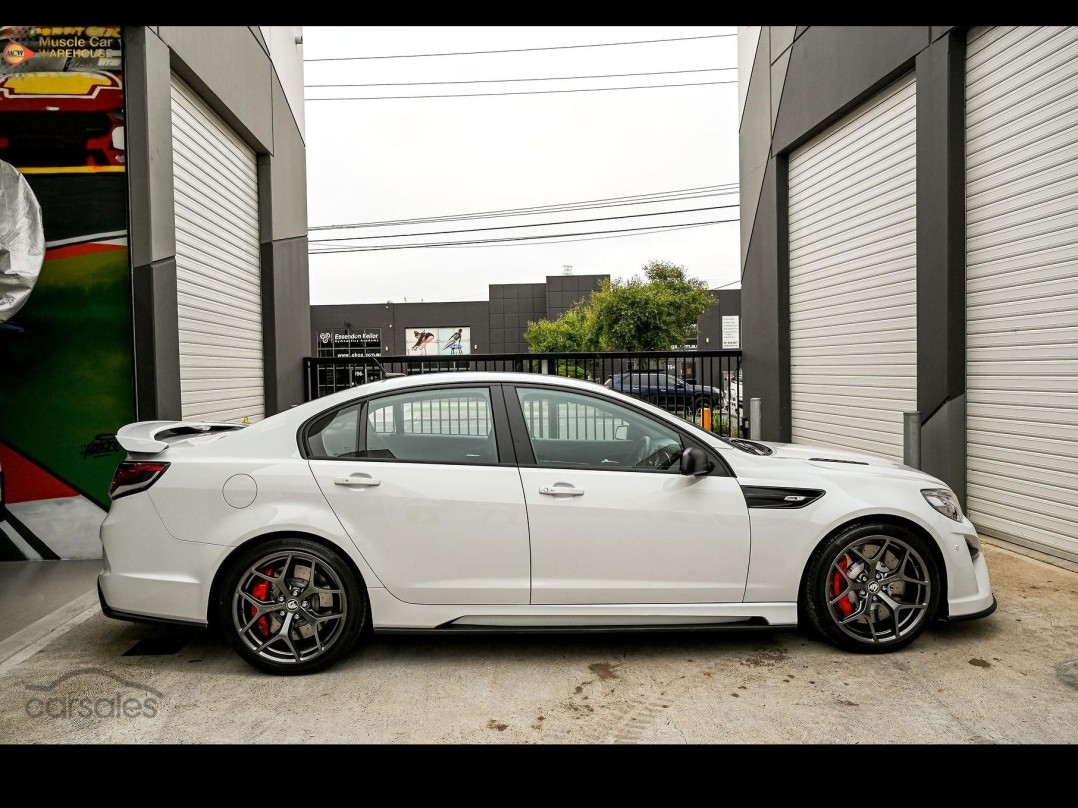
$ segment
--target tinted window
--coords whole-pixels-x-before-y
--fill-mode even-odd
[[[310,425],[307,434],[308,453],[313,457],[326,458],[353,458],[357,457],[358,435],[358,415],[361,404],[356,404],[345,409],[327,414]]]
[[[677,470],[680,466],[680,456],[683,448],[680,436],[676,431],[633,410],[596,397],[562,391],[518,387],[517,393],[537,464],[541,466],[578,467],[612,470],[627,469],[657,471]]]
[[[374,399],[368,405],[366,441],[359,454],[364,458],[419,462],[482,464],[498,462],[497,447],[491,413],[489,391],[485,388],[456,388],[447,390],[421,391]]]

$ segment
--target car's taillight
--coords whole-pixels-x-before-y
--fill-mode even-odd
[[[155,483],[169,466],[167,462],[124,461],[119,464],[114,474],[109,491],[110,498],[115,499],[147,489]]]

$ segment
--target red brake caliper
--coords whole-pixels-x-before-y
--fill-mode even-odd
[[[842,593],[847,587],[846,579],[837,571],[833,574],[831,590],[832,588],[831,596],[835,597]],[[850,602],[848,596],[838,601],[836,605],[845,617],[852,614],[854,607]],[[849,562],[847,557],[843,556],[838,565],[839,569],[844,573],[848,572]]]
[[[260,579],[252,588],[251,594],[254,599],[261,601],[265,601],[269,590],[270,582],[264,579]],[[269,625],[267,616],[261,616],[257,622],[257,626],[260,632],[263,636],[269,636]],[[254,617],[257,612],[257,608],[252,604],[249,608],[251,617]],[[268,568],[264,571],[267,576],[272,574],[272,568]]]

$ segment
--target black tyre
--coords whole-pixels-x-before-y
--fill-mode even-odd
[[[218,625],[242,658],[260,670],[281,675],[305,674],[326,668],[351,650],[369,620],[369,608],[364,585],[338,552],[311,540],[297,537],[276,539],[256,545],[236,557],[223,582],[218,595]]]
[[[898,650],[915,640],[934,617],[937,610],[941,591],[940,570],[931,549],[919,535],[903,527],[885,524],[864,524],[846,528],[816,549],[808,564],[802,595],[804,611],[813,628],[826,639],[842,649],[864,653],[882,653]]]

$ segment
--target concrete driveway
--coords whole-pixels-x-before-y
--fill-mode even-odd
[[[257,673],[210,635],[115,622],[89,608],[35,645],[0,663],[0,740],[11,742],[293,742],[618,743],[835,742],[1078,743],[1078,574],[993,546],[986,550],[1000,607],[988,620],[936,626],[905,652],[875,657],[844,654],[799,632],[476,637],[386,636],[377,638],[330,671],[302,678],[274,678]]]

